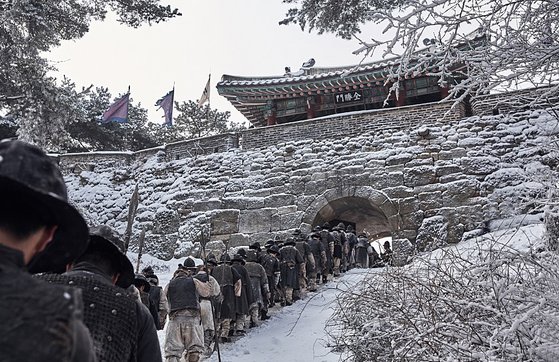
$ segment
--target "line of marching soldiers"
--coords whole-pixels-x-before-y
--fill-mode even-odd
[[[325,283],[353,267],[367,268],[380,265],[384,262],[388,262],[391,255],[390,244],[386,242],[382,259],[362,233],[357,237],[351,228],[345,229],[341,223],[330,230],[328,224],[315,228],[308,237],[297,228],[286,241],[270,240],[263,247],[257,242],[246,248],[237,248],[232,256],[226,252],[218,258],[212,254],[208,255],[203,265],[196,265],[194,259],[189,257],[178,268],[155,304],[160,306],[160,312],[153,311],[154,319],[164,323],[164,315],[169,314],[164,350],[167,361],[198,361],[204,356],[211,355],[219,344],[230,342],[232,337],[246,334],[247,329],[257,326],[259,321],[269,319],[269,309],[278,304],[288,306],[306,294],[317,290],[317,284]],[[144,269],[145,276],[154,281],[153,269]]]
[[[161,351],[157,332],[168,319],[164,349],[166,362],[178,362],[185,357],[188,362],[199,361],[211,342],[228,342],[231,334],[242,334],[259,320],[268,319],[268,309],[278,302],[287,306],[302,295],[303,290],[316,291],[316,282],[325,282],[351,266],[351,255],[348,237],[340,225],[330,230],[315,230],[308,239],[298,230],[284,243],[269,241],[262,252],[256,243],[232,256],[226,253],[218,259],[209,255],[204,266],[196,266],[193,258],[187,258],[164,289],[151,288],[150,280],[157,286],[157,278],[150,268],[144,270],[145,276],[134,275],[134,269],[126,254],[125,244],[116,232],[106,225],[88,226],[80,212],[68,202],[67,189],[58,166],[39,148],[21,141],[0,141],[0,291],[0,360],[4,362],[35,361],[91,362],[100,361],[129,361],[148,362],[161,361]]]

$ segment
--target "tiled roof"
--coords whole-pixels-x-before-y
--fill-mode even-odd
[[[318,67],[306,69],[296,72],[292,72],[286,75],[268,76],[256,76],[248,77],[227,75],[223,75],[221,80],[217,85],[218,87],[223,86],[256,86],[277,85],[291,83],[295,83],[321,80],[329,78],[336,78],[348,76],[359,73],[362,73],[385,69],[390,66],[397,65],[396,60],[391,61],[380,61],[357,65],[342,67]]]

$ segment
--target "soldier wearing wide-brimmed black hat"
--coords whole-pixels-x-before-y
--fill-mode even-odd
[[[149,293],[149,300],[152,307],[151,311],[157,329],[160,330],[164,328],[165,323],[167,315],[164,298],[162,296],[162,288],[159,284],[159,279],[150,265],[142,269],[142,273],[150,284]]]
[[[273,307],[279,299],[280,294],[278,288],[279,279],[280,275],[280,270],[278,257],[279,255],[279,247],[273,244],[267,248],[267,253],[262,255],[262,259],[261,263],[265,270],[267,275],[270,292],[271,293],[270,297],[267,301],[269,307]]]
[[[241,290],[241,277],[237,271],[230,266],[231,258],[227,252],[225,252],[221,255],[219,265],[214,266],[211,271],[211,275],[216,279],[220,286],[221,294],[223,298],[222,302],[218,309],[220,324],[218,329],[220,333],[219,337],[221,342],[230,342],[229,333],[231,326],[231,321],[236,318],[235,301],[236,296],[240,296]]]
[[[287,305],[291,305],[293,302],[293,294],[294,290],[298,290],[300,286],[299,283],[299,273],[304,262],[303,258],[300,253],[295,247],[296,243],[291,237],[285,241],[284,246],[279,249],[280,253],[279,257],[280,265],[280,284],[284,298],[283,302]]]
[[[254,301],[249,275],[244,265],[246,264],[245,258],[238,254],[235,254],[231,259],[231,265],[232,269],[236,270],[241,277],[241,294],[235,298],[235,307],[236,313],[235,328],[235,332],[238,336],[246,333],[245,328],[245,321],[249,311],[249,307]]]
[[[129,361],[133,359],[139,361],[152,361],[161,359],[160,345],[152,316],[146,307],[134,296],[129,295],[126,289],[132,285],[135,277],[132,264],[125,254],[124,242],[113,229],[107,226],[101,225],[90,228],[90,244],[83,254],[78,257],[69,267],[67,272],[61,275],[49,274],[40,277],[55,283],[68,284],[81,289],[85,305],[84,318],[93,338],[99,361]]]
[[[86,223],[78,211],[68,203],[66,186],[58,167],[41,149],[21,141],[1,141],[0,146],[0,279],[0,354],[2,361],[90,361],[96,359],[89,334],[79,316],[81,302],[79,292],[70,288],[48,284],[33,278],[25,271],[36,272],[60,271],[87,247],[88,238]]]
[[[316,284],[320,282],[322,279],[327,260],[325,247],[321,241],[321,237],[319,232],[313,232],[310,236],[309,242],[308,243],[314,258],[315,264],[315,269],[310,272],[309,279],[309,291],[316,291]]]

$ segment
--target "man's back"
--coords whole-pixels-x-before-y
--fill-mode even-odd
[[[136,300],[126,294],[126,291],[107,282],[91,274],[78,271],[74,271],[62,275],[54,274],[41,275],[40,278],[53,283],[74,286],[81,290],[84,303],[84,321],[91,334],[99,361],[135,361],[136,357],[138,330],[138,321]]]
[[[0,302],[0,361],[89,361],[92,356],[84,350],[80,352],[79,348],[86,348],[85,344],[91,343],[87,335],[87,331],[80,320],[81,307],[79,290],[59,286],[53,286],[33,278],[25,272],[13,267],[9,263],[4,263],[3,259],[10,254],[2,251],[0,255],[0,289],[3,293]]]

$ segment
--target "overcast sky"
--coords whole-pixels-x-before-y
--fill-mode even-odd
[[[212,76],[211,85],[211,106],[222,111],[231,111],[233,120],[245,120],[226,99],[218,95],[215,86],[223,74],[247,76],[283,75],[285,66],[290,66],[293,72],[298,70],[302,63],[310,58],[315,58],[317,67],[322,67],[358,64],[362,58],[351,53],[360,46],[356,40],[350,41],[340,39],[333,36],[304,32],[296,25],[278,25],[288,7],[279,0],[245,0],[225,1],[221,0],[184,1],[167,1],[173,6],[179,8],[183,15],[163,23],[134,29],[119,25],[110,17],[106,21],[92,24],[90,31],[83,38],[64,44],[50,53],[49,57],[63,74],[75,81],[78,86],[98,85],[106,86],[113,95],[124,93],[130,84],[133,103],[141,102],[143,107],[148,109],[150,120],[163,123],[163,112],[154,108],[154,102],[175,86],[175,101],[196,100],[200,98],[210,72]]]

